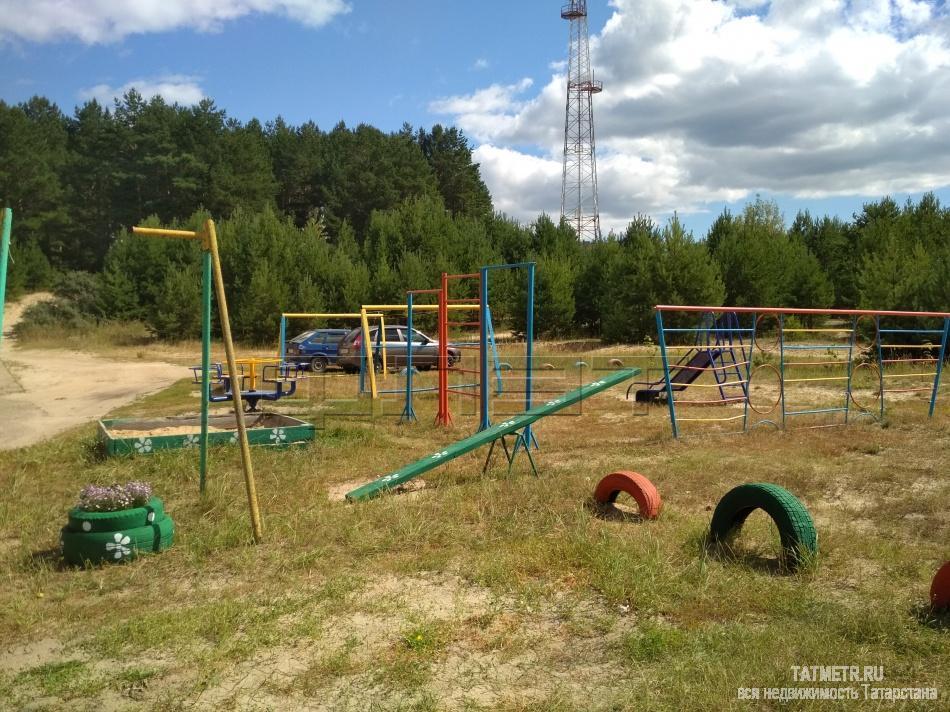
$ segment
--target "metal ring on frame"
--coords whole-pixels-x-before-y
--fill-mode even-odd
[[[849,392],[849,396],[853,404],[862,411],[869,412],[876,408],[881,396],[880,381],[880,372],[876,364],[869,362],[864,362],[857,365],[852,371]],[[856,375],[863,370],[869,371],[875,384],[874,396],[873,400],[874,404],[869,407],[859,402],[855,397],[855,391],[854,384]]]
[[[781,343],[783,338],[783,332],[780,320],[778,314],[770,313],[761,314],[756,317],[754,328],[755,330],[755,345],[761,354],[775,354],[779,352]],[[759,337],[761,325],[765,319],[770,317],[774,319],[776,332],[776,336],[774,341],[769,341],[767,346],[763,346],[764,340]]]
[[[760,364],[750,373],[747,384],[747,399],[749,407],[758,414],[763,415],[767,415],[773,412],[777,408],[781,401],[784,388],[781,375],[778,369],[774,366],[770,364]],[[764,369],[771,370],[777,378],[779,387],[779,391],[778,396],[775,401],[767,410],[761,410],[753,404],[751,394],[751,388],[754,376]]]

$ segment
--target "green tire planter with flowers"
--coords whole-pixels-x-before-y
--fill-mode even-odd
[[[112,532],[77,533],[64,528],[61,532],[62,549],[64,560],[69,564],[82,565],[86,563],[115,562],[131,560],[143,553],[160,552],[172,546],[174,535],[174,523],[170,517],[166,516],[151,525]]]
[[[163,505],[160,499],[153,496],[148,501],[146,505],[123,510],[106,512],[98,511],[86,511],[77,506],[69,511],[67,530],[74,532],[110,532],[147,526],[165,517]]]
[[[64,559],[69,563],[79,565],[86,563],[113,562],[129,560],[141,553],[162,551],[172,546],[174,535],[174,522],[164,511],[161,500],[153,495],[151,486],[141,482],[130,482],[124,485],[99,486],[90,484],[81,491],[78,505],[69,512],[67,526],[61,530],[61,546]]]

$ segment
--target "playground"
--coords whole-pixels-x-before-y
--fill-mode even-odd
[[[850,683],[865,683],[865,699],[937,700],[950,680],[948,529],[950,425],[941,378],[950,340],[950,313],[657,305],[655,342],[617,347],[589,341],[539,341],[534,338],[535,263],[490,265],[470,274],[442,274],[440,287],[408,289],[406,304],[363,304],[349,313],[282,313],[275,345],[255,350],[234,344],[213,222],[198,231],[135,228],[142,239],[196,240],[202,245],[202,342],[186,346],[201,360],[171,367],[192,373],[121,406],[86,382],[70,385],[45,368],[8,381],[32,402],[43,398],[35,378],[56,390],[83,390],[105,417],[0,453],[9,496],[0,500],[0,571],[11,584],[0,592],[0,699],[41,708],[372,709],[382,697],[389,709],[628,709],[649,698],[653,709],[689,710],[741,707],[743,691],[790,687],[790,672],[799,666],[854,661]],[[355,320],[360,326],[340,342],[356,354],[357,374],[285,362],[288,321]],[[58,532],[55,511],[86,483],[124,480],[145,489],[148,507],[70,510],[70,525]],[[526,327],[521,335],[497,329],[489,303],[491,274],[523,274]],[[165,554],[103,566],[89,560],[104,548],[115,561],[130,553],[116,520],[155,523],[123,526],[137,537],[131,546]],[[211,313],[216,300],[225,358],[212,346]],[[437,349],[435,368],[415,369],[413,351]],[[41,357],[17,344],[8,363]],[[413,328],[423,319],[438,330],[437,342]],[[821,702],[795,700],[805,710]]]
[[[382,396],[359,395],[359,376],[332,371],[299,378],[294,396],[261,404],[265,410],[314,424],[314,441],[297,446],[252,448],[264,541],[253,546],[239,447],[209,448],[206,492],[199,496],[196,450],[175,449],[139,456],[107,457],[98,450],[95,423],[79,425],[45,443],[0,454],[12,496],[0,500],[0,568],[4,576],[0,699],[43,702],[49,707],[267,709],[314,705],[318,708],[364,710],[386,698],[389,709],[631,709],[647,698],[654,709],[739,708],[738,687],[790,685],[792,665],[850,663],[883,667],[887,687],[948,685],[947,619],[928,612],[928,587],[949,536],[950,417],[942,399],[931,419],[928,394],[920,390],[887,399],[887,409],[838,427],[751,427],[736,434],[736,420],[681,423],[683,432],[673,439],[668,406],[637,403],[634,392],[665,376],[658,344],[605,347],[587,342],[535,342],[535,408],[609,376],[619,382],[531,423],[539,447],[505,462],[500,441],[483,475],[488,443],[406,481],[391,495],[350,502],[345,498],[360,487],[478,433],[479,401],[461,391],[448,396],[453,427],[437,426],[438,391],[419,392],[412,401],[418,422],[403,423],[405,375],[398,368],[375,374]],[[85,482],[146,478],[161,492],[178,528],[176,546],[162,555],[125,565],[77,569],[63,567],[57,549],[57,513]],[[805,503],[819,533],[820,554],[793,571],[784,567],[775,525],[761,509],[751,514],[733,548],[711,548],[705,538],[717,503],[736,484],[753,481],[778,483]],[[108,418],[147,420],[196,413],[200,389],[182,356],[177,384],[107,413]],[[492,368],[492,428],[524,411],[524,342],[498,339],[502,395]],[[619,469],[646,474],[662,494],[663,510],[656,520],[641,519],[635,501],[623,494],[614,506],[599,507],[591,498],[600,478]],[[815,381],[806,392],[814,403],[840,402],[840,381]],[[742,409],[726,402],[720,407],[683,404],[680,412],[733,419]],[[854,384],[857,403],[876,402],[873,383]],[[438,389],[438,372],[416,373],[418,389]],[[824,426],[839,413],[818,413],[805,424]],[[241,358],[266,357],[274,351],[240,348]],[[762,385],[762,410],[777,393]],[[212,419],[232,404],[211,402]],[[820,703],[798,702],[796,709],[818,708]]]

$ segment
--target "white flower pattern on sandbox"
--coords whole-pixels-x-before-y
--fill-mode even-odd
[[[152,448],[152,442],[151,438],[143,437],[138,438],[134,443],[134,447],[137,453],[146,453],[151,452]]]
[[[182,445],[183,448],[188,448],[196,446],[200,443],[200,435],[196,434],[189,434],[184,437]]]
[[[286,441],[286,434],[283,428],[274,428],[270,435],[270,439],[276,444],[282,443]]]
[[[114,559],[119,560],[124,556],[128,556],[131,552],[129,545],[131,541],[130,537],[119,532],[114,533],[114,542],[106,542],[106,551],[112,553]]]

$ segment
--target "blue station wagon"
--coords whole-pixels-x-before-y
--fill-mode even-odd
[[[335,365],[337,361],[339,344],[343,337],[349,333],[349,329],[317,329],[304,332],[287,342],[285,357],[286,362],[309,366],[313,372],[323,372],[331,365]]]

